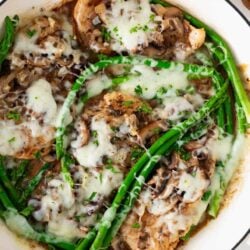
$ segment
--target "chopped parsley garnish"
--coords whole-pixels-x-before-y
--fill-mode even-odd
[[[149,29],[150,28],[146,25],[140,26],[142,25],[138,25],[136,26],[135,26],[130,29],[130,33],[135,33],[141,30],[144,31],[148,31]]]
[[[106,164],[106,169],[107,169],[113,173],[116,174],[121,172],[113,167],[115,166],[112,165],[112,160],[111,159],[107,159],[106,163],[107,165]]]
[[[107,165],[106,168],[111,171],[111,172],[115,174],[120,173],[121,173],[121,172],[113,167],[113,165]]]
[[[190,86],[186,87],[186,92],[189,94],[194,94],[195,92],[195,88],[193,86]]]
[[[103,180],[103,174],[101,172],[99,175],[99,180],[101,184]]]
[[[138,95],[142,95],[143,94],[143,90],[141,86],[139,85],[137,85],[134,90],[134,92]]]
[[[176,92],[176,96],[183,96],[185,93],[185,91],[181,89],[176,89],[175,94]]]
[[[156,16],[155,14],[151,14],[150,17],[150,21],[153,22]]]
[[[113,28],[113,32],[117,33],[118,31],[118,27],[117,26]]]
[[[98,136],[98,132],[95,130],[94,129],[91,133],[93,138],[94,138],[93,143],[97,146],[99,146],[99,142],[97,138]]]
[[[26,33],[29,38],[31,38],[35,35],[37,31],[34,29],[30,30],[32,29],[27,29]]]
[[[99,142],[96,138],[93,142],[96,146],[99,146]]]
[[[162,86],[162,87],[157,90],[157,94],[162,96],[163,95],[167,93],[168,91],[168,89]]]
[[[144,103],[136,110],[139,112],[147,113],[148,114],[152,113],[152,109],[148,104]]]
[[[106,162],[108,164],[112,164],[112,161],[109,157]]]
[[[191,172],[191,176],[194,177],[196,177],[197,172],[196,171],[192,171],[194,172]]]
[[[27,206],[27,207],[23,209],[20,213],[21,214],[26,217],[27,217],[36,209],[32,206]]]
[[[88,201],[92,201],[95,197],[97,193],[98,192],[92,192],[92,193],[87,199]]]
[[[134,225],[133,223],[131,227],[137,229],[141,227],[142,226],[138,223],[134,223]]]
[[[7,115],[7,119],[11,119],[16,121],[20,120],[21,115],[17,112],[16,112],[12,111],[14,112],[9,112]]]
[[[130,29],[130,33],[136,33],[138,30],[138,26],[135,26]]]
[[[114,132],[119,132],[119,127],[111,126],[111,130]]]
[[[34,153],[34,157],[37,159],[40,159],[41,157],[41,151],[36,151],[38,152]]]
[[[191,159],[191,153],[182,148],[180,148],[178,149],[178,153],[179,153],[182,160],[187,161]]]
[[[97,138],[98,134],[99,133],[95,130],[92,131],[92,136],[95,138]]]
[[[16,139],[16,137],[13,137],[8,140],[9,143],[13,143]]]
[[[212,193],[210,190],[208,191],[207,191],[203,194],[202,199],[202,201],[208,201],[208,200],[210,197]]]
[[[101,29],[101,33],[104,40],[104,41],[109,42],[110,42],[111,38],[111,33],[107,28],[103,27]]]
[[[131,155],[131,160],[136,160],[141,157],[144,152],[144,150],[140,148],[136,148],[132,150]]]
[[[123,101],[122,104],[123,106],[130,107],[134,102],[131,100],[126,100],[128,101]]]
[[[225,166],[223,162],[221,161],[217,161],[216,163],[216,167],[219,168],[224,168]]]
[[[81,218],[84,218],[86,216],[84,215],[76,215],[75,218],[76,221],[79,222],[80,222]]]
[[[115,87],[128,80],[129,78],[129,76],[125,75],[127,76],[119,76],[112,79],[112,83],[113,87]]]

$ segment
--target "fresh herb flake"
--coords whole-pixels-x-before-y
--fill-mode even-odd
[[[88,201],[92,201],[95,197],[97,193],[98,192],[92,192],[92,193],[87,199]]]
[[[142,156],[144,152],[144,150],[140,148],[136,148],[132,150],[131,155],[131,160],[136,160]]]
[[[13,143],[16,139],[16,137],[13,137],[8,140],[9,143]]]
[[[148,104],[144,103],[137,109],[138,112],[142,112],[148,114],[152,113],[152,109]]]
[[[139,85],[137,85],[134,90],[134,92],[138,95],[142,95],[143,94],[143,90],[141,86]]]
[[[19,213],[26,217],[29,217],[27,216],[31,215],[31,213],[36,209],[32,206],[27,206],[27,207],[23,209],[23,210]]]
[[[116,174],[120,173],[120,171],[114,168],[113,165],[107,165],[106,168],[107,169],[111,171],[112,173]]]
[[[134,223],[134,225],[133,223],[131,227],[135,229],[138,229],[142,226],[138,223]]]
[[[103,179],[103,174],[101,172],[99,175],[99,180],[102,185]]]
[[[157,90],[157,94],[161,96],[167,93],[168,92],[167,88],[166,88],[162,86],[163,87],[161,87]]]
[[[101,29],[101,33],[103,38],[105,42],[110,42],[111,40],[111,33],[107,28],[103,27]]]
[[[19,114],[21,113],[15,112],[11,112],[7,113],[7,119],[13,120],[17,121],[20,120],[21,115]]]
[[[32,29],[28,29],[27,28],[26,33],[29,38],[31,38],[38,32],[34,29],[30,30]]]
[[[40,159],[41,157],[41,151],[38,151],[35,153],[34,154],[35,159]]]
[[[129,101],[124,101],[123,100],[122,105],[128,107],[132,106],[133,103],[135,103],[131,100],[127,100]]]
[[[210,197],[212,193],[210,190],[208,191],[207,191],[203,194],[202,199],[202,201],[208,201],[208,200]]]
[[[112,79],[112,83],[113,87],[115,87],[123,83],[129,79],[130,78],[126,75],[127,76],[119,76]]]

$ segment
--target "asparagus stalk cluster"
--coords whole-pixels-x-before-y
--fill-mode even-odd
[[[71,250],[75,249],[75,248],[74,244],[67,242],[62,239],[57,238],[49,234],[45,233],[39,233],[34,230],[30,225],[27,220],[24,216],[20,215],[15,207],[7,195],[1,184],[0,185],[0,201],[5,210],[0,209],[0,215],[5,221],[8,227],[19,235],[27,238],[30,239],[42,242],[42,243],[51,244],[59,248],[60,249]]]
[[[16,186],[11,183],[19,179],[13,174],[10,176],[14,176],[14,180],[10,179],[6,171],[6,167],[4,165],[4,159],[1,155],[0,157],[0,216],[6,223],[8,227],[19,235],[24,237],[44,243],[54,245],[60,249],[71,250],[75,249],[75,245],[72,243],[63,240],[47,233],[39,233],[35,231],[24,216],[18,210],[23,208],[23,207],[27,202],[27,200],[40,182],[45,172],[51,165],[47,163],[42,166],[42,167],[35,176],[28,184],[24,192],[20,195]],[[18,167],[27,166],[27,161],[23,161]],[[12,170],[16,173],[18,169]],[[19,173],[23,172],[22,168]]]
[[[18,22],[18,16],[14,16],[14,17],[12,20],[11,18],[7,16],[5,19],[4,24],[5,22],[5,30],[2,38],[0,42],[0,69],[3,62],[7,56],[11,47],[12,47],[14,41],[15,35],[15,30],[17,26]]]

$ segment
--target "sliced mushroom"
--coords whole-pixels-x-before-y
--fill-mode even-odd
[[[75,126],[77,134],[77,139],[71,143],[71,146],[77,148],[81,147],[87,144],[89,140],[90,136],[90,133],[85,121],[82,118],[75,123]]]
[[[101,0],[78,0],[75,6],[73,14],[74,20],[76,24],[76,29],[78,37],[81,43],[85,47],[89,47],[94,50],[99,52],[109,54],[110,52],[110,48],[104,44],[104,40],[103,40],[101,32],[97,29],[93,23],[93,20],[98,17],[99,13],[103,19],[104,18],[102,14],[103,12],[104,7]]]
[[[144,145],[146,140],[151,137],[162,132],[167,130],[167,126],[165,122],[161,120],[159,121],[155,121],[149,124],[145,127],[140,130],[139,133],[139,138],[140,142]]]
[[[17,72],[18,71],[12,71],[9,75],[5,75],[0,77],[0,91],[1,95],[3,93],[7,93],[11,91],[12,86],[11,82],[15,79]]]

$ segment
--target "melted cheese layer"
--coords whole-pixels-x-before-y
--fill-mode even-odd
[[[74,155],[79,163],[83,166],[88,167],[95,167],[99,164],[102,164],[102,160],[103,156],[105,156],[112,157],[117,151],[116,147],[110,143],[112,131],[109,125],[102,119],[98,120],[95,118],[93,118],[91,124],[91,129],[92,131],[96,131],[96,138],[92,138],[90,142],[85,146],[78,148],[74,151]]]
[[[55,119],[57,112],[57,105],[52,94],[52,91],[50,83],[44,79],[39,79],[33,83],[31,87],[28,88],[26,92],[27,96],[27,103],[26,107],[32,110],[37,114],[43,115],[43,119],[46,124],[48,124],[52,123]]]
[[[154,22],[154,18],[155,14],[151,10],[151,8],[148,0],[135,1],[133,0],[121,0],[117,1],[113,0],[111,6],[111,11],[106,11],[106,19],[107,27],[113,39],[111,46],[114,51],[120,52],[125,50],[132,51],[136,51],[138,47],[143,47],[148,45],[151,40],[156,28],[156,23]]]

